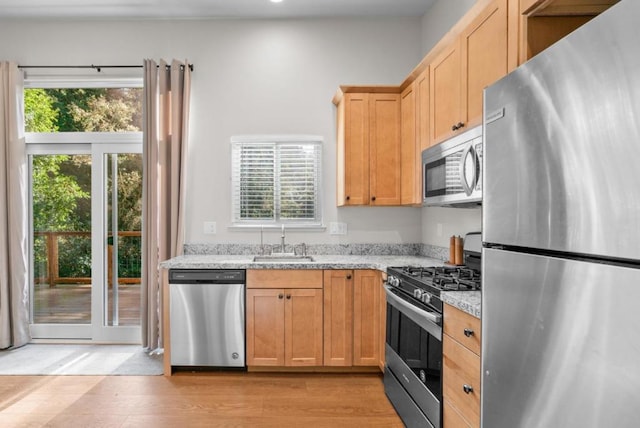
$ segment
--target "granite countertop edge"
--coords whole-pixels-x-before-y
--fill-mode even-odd
[[[481,291],[446,291],[441,293],[441,298],[443,302],[459,309],[477,318],[481,318]]]
[[[253,256],[249,255],[182,255],[160,263],[160,268],[171,269],[374,269],[383,271],[392,266],[442,266],[443,261],[423,256],[391,255],[312,255],[314,261],[274,262],[253,262]]]
[[[445,264],[440,260],[423,256],[391,255],[312,255],[314,261],[278,262],[253,262],[253,256],[249,255],[182,255],[160,263],[160,267],[166,269],[373,269],[385,272],[388,267],[397,266],[419,266],[423,267],[436,266],[441,266]],[[480,291],[444,291],[441,296],[443,301],[473,316],[480,318],[481,312],[481,304]]]

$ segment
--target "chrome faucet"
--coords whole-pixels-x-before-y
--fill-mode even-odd
[[[286,226],[282,225],[281,240],[281,253],[285,253],[285,227]]]

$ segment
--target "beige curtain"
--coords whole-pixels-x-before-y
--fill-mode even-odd
[[[8,62],[0,62],[0,280],[0,349],[22,346],[30,341],[29,324],[29,294],[27,244],[27,208],[26,204],[27,180],[22,101],[23,97],[23,77],[16,64]]]
[[[188,137],[188,126],[191,72],[187,62],[183,63],[173,60],[170,66],[162,60],[158,66],[154,60],[144,60],[144,89],[145,93],[143,130],[144,134],[143,159],[143,251],[142,274],[142,343],[145,348],[151,350],[162,348],[162,293],[158,263],[183,253],[184,236],[185,165]]]

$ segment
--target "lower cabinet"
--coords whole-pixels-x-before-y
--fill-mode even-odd
[[[281,366],[286,367],[321,366],[323,362],[322,348],[323,344],[323,296],[321,271],[311,271],[310,276],[299,283],[300,271],[292,271],[296,277],[287,284],[287,275],[282,271],[271,270],[262,272],[254,278],[248,271],[247,276],[247,366]],[[301,285],[308,288],[286,288],[296,284]],[[282,288],[275,288],[275,284],[280,284]]]
[[[247,292],[246,296],[247,320],[246,343],[247,366],[298,367],[328,366],[333,367],[384,367],[384,319],[385,313],[381,271],[371,270],[247,270]]]
[[[381,363],[381,307],[381,273],[374,270],[324,270],[324,365],[345,367],[358,366],[378,367]]]
[[[480,426],[480,398],[481,394],[480,375],[480,343],[481,337],[480,320],[446,303],[444,311],[443,358],[443,412],[444,428],[452,428],[463,427],[476,428]]]

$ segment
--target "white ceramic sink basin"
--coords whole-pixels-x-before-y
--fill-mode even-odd
[[[301,255],[287,254],[289,253],[279,254],[275,253],[270,255],[257,255],[253,257],[253,262],[310,262],[314,261],[312,256]]]

